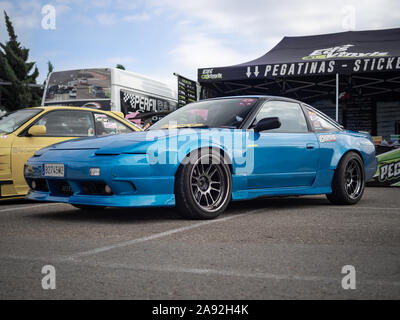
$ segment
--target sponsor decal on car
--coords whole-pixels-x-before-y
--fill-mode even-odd
[[[319,136],[319,140],[321,143],[334,142],[336,141],[336,135],[332,134],[327,134],[329,135],[321,135]]]
[[[377,156],[378,160],[378,168],[376,173],[373,179],[369,181],[367,185],[372,186],[400,186],[400,149],[396,149],[391,151],[381,154]]]

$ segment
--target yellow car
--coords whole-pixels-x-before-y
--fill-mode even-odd
[[[120,134],[141,131],[139,127],[129,122],[123,118],[123,113],[86,108],[76,107],[37,107],[23,109],[4,115],[0,117],[0,200],[16,197],[22,197],[27,194],[29,189],[24,180],[24,164],[37,150],[59,142],[80,137],[99,136],[111,134]]]

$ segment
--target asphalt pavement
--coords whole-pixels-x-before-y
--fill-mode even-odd
[[[35,203],[24,201],[0,202],[0,299],[400,299],[400,188],[367,188],[363,199],[356,206],[333,206],[322,196],[295,197],[262,199],[232,203],[225,214],[216,220],[206,221],[181,220],[173,209],[160,208],[144,209],[108,209],[97,212],[84,212],[64,204]],[[43,290],[42,281],[47,274],[41,274],[45,265],[54,266],[56,289]],[[343,289],[343,279],[349,273],[342,273],[343,266],[354,266],[354,289]]]

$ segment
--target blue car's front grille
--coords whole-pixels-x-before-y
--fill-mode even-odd
[[[38,179],[34,181],[37,183],[37,190],[45,192],[48,192],[49,191],[47,183],[45,179]]]
[[[80,183],[81,191],[80,193],[82,194],[89,195],[105,195],[109,196],[113,194],[111,193],[107,193],[106,190],[106,184],[103,182],[82,182],[84,183]]]
[[[55,187],[56,194],[64,196],[69,196],[73,195],[73,191],[72,188],[68,182],[64,180],[60,180],[55,183],[56,189]]]
[[[45,192],[49,192],[49,190],[47,182],[45,179],[27,179],[28,185],[29,183],[30,188],[36,191]]]

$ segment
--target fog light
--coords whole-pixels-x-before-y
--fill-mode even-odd
[[[33,180],[31,184],[32,185],[32,189],[36,189],[37,185],[35,181]]]
[[[89,174],[91,175],[89,176],[100,176],[100,168],[90,168]]]
[[[107,194],[111,194],[112,192],[111,188],[107,185],[105,187],[105,191]]]

